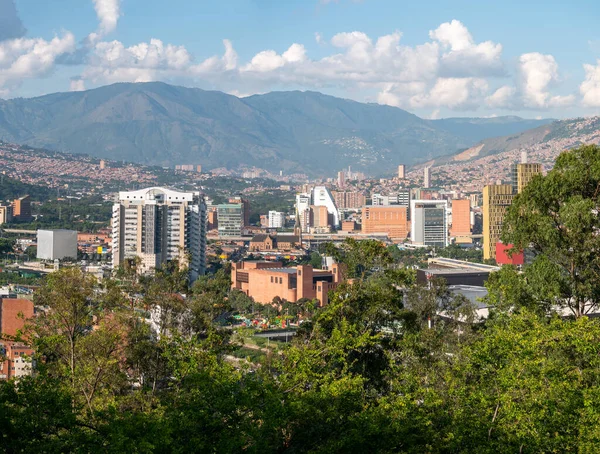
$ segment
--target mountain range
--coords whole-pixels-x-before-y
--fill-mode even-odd
[[[201,164],[204,169],[257,167],[274,172],[305,173],[314,176],[325,176],[347,166],[372,174],[388,174],[400,163],[412,165],[469,148],[486,138],[518,134],[551,123],[553,119],[527,120],[518,117],[423,119],[399,108],[342,99],[315,92],[277,92],[241,98],[220,92],[154,83],[121,83],[81,92],[58,93],[27,99],[0,100],[0,140],[72,153],[84,153],[95,157],[173,167],[177,164]]]

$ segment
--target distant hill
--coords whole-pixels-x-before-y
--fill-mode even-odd
[[[84,153],[97,157],[172,167],[177,164],[201,164],[206,169],[221,167],[234,168],[254,166],[272,171],[299,172],[314,175],[327,175],[349,165],[355,169],[375,174],[388,173],[399,163],[413,164],[465,149],[486,137],[519,133],[533,127],[548,123],[552,120],[525,120],[515,117],[425,120],[398,108],[373,104],[365,104],[312,92],[275,92],[241,99],[221,92],[173,86],[162,83],[129,84],[121,83],[82,92],[58,93],[35,98],[0,101],[0,140],[73,153]]]
[[[551,123],[519,133],[515,133],[501,137],[494,137],[486,139],[463,151],[436,158],[434,162],[436,166],[457,162],[470,162],[494,155],[501,155],[515,151],[525,151],[529,153],[544,152],[553,160],[559,152],[584,143],[597,143],[600,139],[600,117],[589,117],[555,121]]]

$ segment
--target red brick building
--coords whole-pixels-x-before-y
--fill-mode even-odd
[[[283,268],[281,262],[248,261],[233,264],[232,273],[232,287],[242,291],[259,303],[269,303],[276,297],[292,302],[302,299],[318,299],[321,306],[328,304],[328,291],[337,287],[342,279],[340,266],[335,264],[328,270],[317,270],[309,265],[301,265],[294,268]]]
[[[26,299],[14,298],[0,298],[0,334],[10,336],[15,336],[19,330],[23,329],[26,319],[32,318],[34,314],[34,309],[33,302]]]
[[[295,235],[275,235],[259,234],[254,236],[250,242],[249,249],[252,252],[277,251],[290,251],[301,247],[301,240],[299,236]]]

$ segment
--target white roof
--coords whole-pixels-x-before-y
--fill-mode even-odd
[[[119,192],[119,200],[129,201],[140,200],[148,201],[162,198],[164,200],[172,200],[193,201],[194,197],[198,193],[190,192],[183,192],[174,190],[169,188],[159,187],[152,187],[134,191],[123,191]]]

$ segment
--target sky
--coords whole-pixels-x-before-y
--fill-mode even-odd
[[[483,117],[518,115],[527,118],[567,118],[600,114],[600,3],[596,0],[529,0],[477,1],[453,0],[109,0],[0,0],[0,98],[31,97],[50,93],[90,89],[111,83],[156,81],[225,92],[240,97],[277,90],[312,90],[350,99],[397,106],[427,119],[461,116]]]

